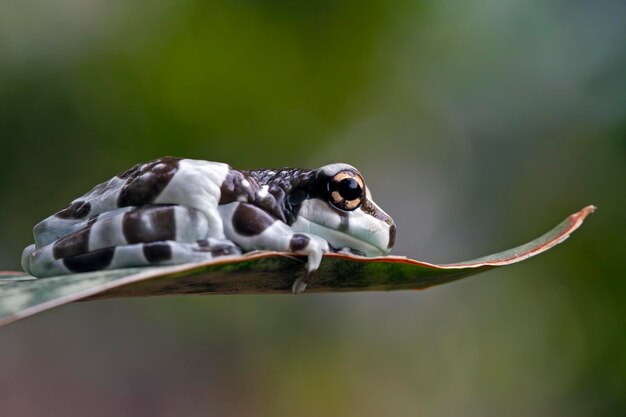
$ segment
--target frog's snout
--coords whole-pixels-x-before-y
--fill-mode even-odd
[[[388,249],[390,249],[394,246],[396,237],[396,226],[392,221],[390,225],[389,232],[389,238],[388,245]]]

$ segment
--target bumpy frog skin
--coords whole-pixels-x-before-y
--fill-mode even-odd
[[[293,292],[302,292],[321,263],[322,253],[342,251],[368,256],[386,255],[394,244],[396,228],[392,219],[374,203],[361,175],[354,167],[342,163],[327,165],[316,170],[286,168],[282,169],[237,170],[224,163],[169,157],[164,157],[157,160],[137,165],[104,183],[98,185],[65,208],[36,225],[34,229],[34,244],[26,247],[21,260],[25,271],[37,277],[44,277],[79,272],[140,266],[169,265],[208,260],[220,256],[258,250],[284,251],[308,257],[304,275],[293,284]]]

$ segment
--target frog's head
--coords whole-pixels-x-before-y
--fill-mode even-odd
[[[396,227],[392,218],[375,204],[360,172],[349,164],[337,163],[324,166],[313,172],[309,179],[307,196],[300,202],[296,220],[291,226],[296,230],[315,234],[325,239],[335,248],[348,247],[369,256],[378,256],[388,254],[395,242]],[[289,197],[299,201],[294,195]]]

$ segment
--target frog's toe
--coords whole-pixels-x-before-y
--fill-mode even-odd
[[[311,278],[313,274],[313,273],[306,272],[304,275],[295,280],[292,286],[292,293],[294,294],[298,294],[303,293],[306,289]]]
[[[292,293],[295,294],[299,294],[305,291],[308,283],[304,282],[304,280],[302,276],[294,281],[292,288]]]

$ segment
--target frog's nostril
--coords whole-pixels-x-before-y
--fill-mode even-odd
[[[396,228],[395,224],[393,224],[390,226],[389,233],[389,239],[388,248],[390,249],[394,246],[395,242],[396,234]]]

